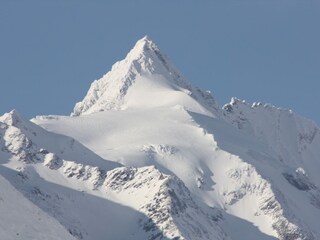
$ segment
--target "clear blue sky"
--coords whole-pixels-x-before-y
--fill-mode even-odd
[[[320,0],[174,0],[54,0],[0,0],[0,115],[14,108],[27,117],[43,114],[70,114],[75,103],[83,98],[91,82],[106,73],[114,62],[123,58],[137,40],[148,34],[169,57],[186,78],[195,85],[211,91],[221,106],[233,96],[250,101],[262,101],[293,110],[320,123]]]

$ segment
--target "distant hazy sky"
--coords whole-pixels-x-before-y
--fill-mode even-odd
[[[123,58],[139,38],[149,35],[168,56],[185,77],[194,85],[211,91],[220,105],[226,104],[233,95],[251,102],[255,101],[268,102],[280,107],[289,108],[320,123],[320,0],[159,0],[1,0],[0,2],[0,115],[14,108],[27,117],[43,114],[70,114],[75,103],[83,98],[92,81],[99,78],[108,71],[114,62]]]

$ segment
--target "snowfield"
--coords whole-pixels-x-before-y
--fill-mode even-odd
[[[100,79],[93,82],[84,100],[76,104],[71,116],[38,116],[30,121],[26,120],[15,111],[0,116],[0,185],[0,239],[16,239],[17,234],[24,239],[72,239],[101,240],[106,239],[121,240],[148,239],[223,240],[274,240],[312,240],[320,239],[319,223],[320,213],[320,129],[311,121],[297,115],[291,111],[259,103],[250,104],[235,98],[221,108],[216,103],[210,93],[194,87],[188,83],[162,52],[147,36],[136,43],[125,59],[116,63],[109,72]]]

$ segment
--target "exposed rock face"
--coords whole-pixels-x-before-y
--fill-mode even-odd
[[[150,239],[193,239],[197,240],[204,239],[228,239],[220,228],[218,221],[220,214],[207,207],[204,209],[197,205],[193,199],[190,192],[186,187],[182,181],[177,178],[161,173],[158,169],[152,167],[134,168],[118,168],[107,173],[107,177],[104,184],[106,191],[113,191],[129,199],[134,207],[145,214],[148,218],[140,222],[141,227],[148,233]]]

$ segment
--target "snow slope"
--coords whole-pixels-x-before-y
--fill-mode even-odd
[[[99,80],[94,81],[83,101],[77,103],[71,116],[39,116],[28,122],[14,111],[0,117],[1,126],[0,151],[2,175],[26,198],[56,221],[77,239],[184,239],[188,240],[223,239],[270,240],[274,239],[295,240],[320,239],[317,219],[320,219],[320,178],[318,172],[320,168],[320,130],[314,123],[295,114],[291,111],[257,103],[250,105],[235,98],[220,110],[210,93],[202,91],[190,85],[172,65],[168,59],[149,38],[145,37],[136,43],[125,59],[115,64],[109,72]]]
[[[172,109],[160,108],[137,111],[111,111],[73,118],[67,117],[57,117],[53,123],[49,120],[41,120],[41,125],[51,131],[62,132],[75,138],[104,158],[111,159],[127,166],[141,167],[148,165],[155,165],[164,172],[179,177],[199,200],[210,206],[223,210],[232,215],[250,222],[259,228],[262,233],[277,237],[285,237],[295,235],[303,237],[305,233],[300,227],[296,214],[288,214],[292,212],[291,205],[285,203],[293,197],[303,194],[299,191],[291,193],[290,189],[291,185],[283,176],[283,172],[290,172],[289,166],[282,166],[276,159],[276,155],[262,142],[258,142],[249,134],[236,129],[226,122],[204,115],[173,107]],[[311,206],[300,210],[308,209],[308,213],[304,213],[310,225],[305,228],[313,227],[313,232],[316,232],[316,223],[315,219],[319,213]],[[295,203],[299,206],[309,202],[305,200]],[[80,127],[84,128],[82,132],[75,131]],[[251,231],[244,231],[250,235]],[[297,213],[302,213],[294,208]]]
[[[77,239],[158,239],[201,239],[205,238],[216,239],[224,239],[225,235],[219,225],[219,212],[211,209],[207,206],[198,207],[189,191],[179,179],[162,173],[154,167],[132,168],[125,168],[116,163],[110,162],[99,157],[70,137],[48,132],[36,125],[24,119],[15,110],[0,117],[1,129],[1,157],[0,178],[3,189],[2,200],[2,216],[9,216],[0,220],[0,224],[4,230],[0,235],[5,238],[12,239],[20,236],[24,239],[49,239],[72,239],[72,235]],[[12,227],[14,223],[25,222],[30,211],[36,211],[29,217],[32,221],[23,227]],[[26,210],[22,211],[23,217],[18,220],[19,209],[26,206]],[[18,204],[17,211],[10,212],[13,203]],[[15,195],[18,200],[10,201]],[[47,230],[52,224],[52,230]],[[42,218],[46,221],[39,223]],[[199,221],[202,225],[198,226]]]
[[[0,226],[0,233],[1,239],[12,240],[20,239],[29,240],[54,240],[58,239],[75,240],[64,227],[60,225],[58,221],[51,217],[34,204],[33,204],[12,186],[4,177],[0,175],[0,213],[1,217]]]

